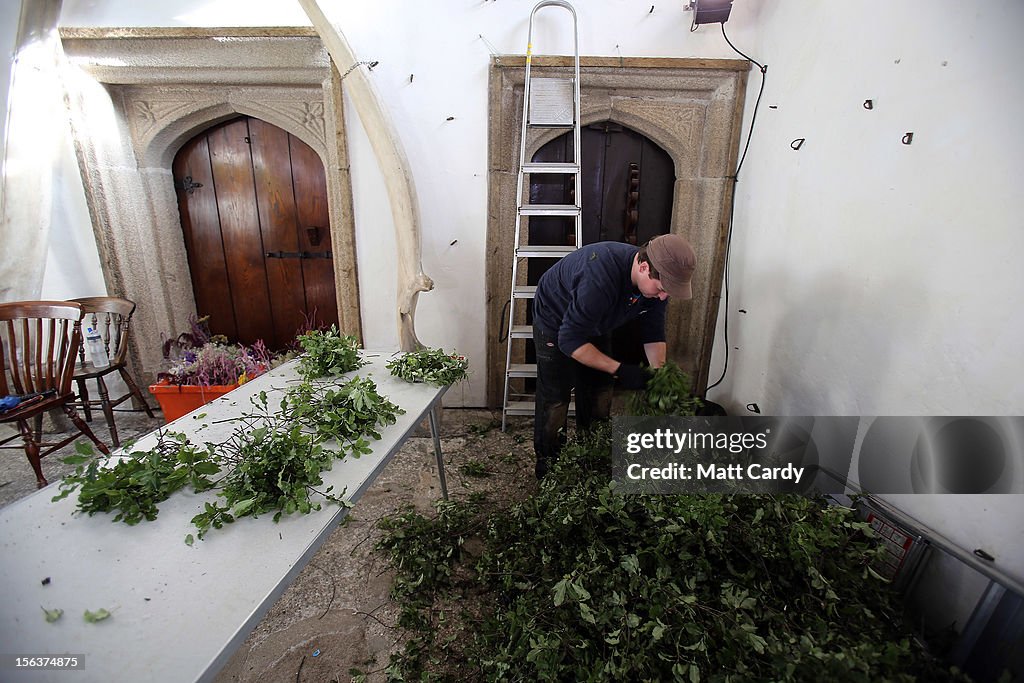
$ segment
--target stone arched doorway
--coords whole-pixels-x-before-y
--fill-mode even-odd
[[[137,301],[130,353],[137,372],[151,376],[161,369],[161,341],[167,336],[187,328],[188,316],[197,310],[171,170],[174,154],[197,133],[240,115],[252,116],[279,127],[308,145],[322,161],[325,173],[337,315],[342,333],[361,336],[352,200],[343,121],[341,77],[314,30],[299,28],[189,29],[79,28],[60,31],[69,66],[65,78],[74,137],[107,291]]]
[[[670,302],[666,327],[669,357],[693,375],[697,392],[706,388],[723,273],[733,173],[737,162],[747,73],[751,65],[745,60],[581,57],[581,125],[607,121],[630,128],[653,141],[671,157],[674,173],[669,232],[687,236],[696,253],[699,265],[693,280],[694,298],[687,303]],[[508,275],[513,256],[517,177],[526,57],[494,56],[491,63],[488,156],[489,183],[487,257],[487,340],[488,404],[500,407],[504,382],[505,345],[500,340],[503,322],[502,310],[510,295],[511,283]],[[532,68],[534,77],[571,77],[572,57],[533,57]],[[528,158],[558,134],[549,130],[530,129],[526,145]],[[514,354],[513,362],[525,361]]]

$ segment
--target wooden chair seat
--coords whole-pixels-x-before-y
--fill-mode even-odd
[[[80,380],[93,379],[106,375],[113,371],[117,371],[124,364],[116,364],[112,362],[110,365],[98,368],[90,361],[83,365],[81,362],[76,363],[74,377],[76,381]]]
[[[58,408],[66,401],[66,397],[54,396],[25,405],[20,404],[13,409],[0,414],[0,418],[5,422],[10,422],[31,417],[38,413],[44,413],[50,410]]]

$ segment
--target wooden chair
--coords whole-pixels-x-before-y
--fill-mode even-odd
[[[0,423],[13,422],[17,424],[26,455],[36,475],[38,488],[48,485],[41,468],[41,458],[75,440],[79,434],[74,434],[56,443],[42,443],[42,414],[61,407],[80,433],[89,438],[103,454],[110,454],[107,446],[98,440],[83,420],[77,415],[72,404],[75,398],[72,388],[73,371],[77,352],[81,344],[81,307],[76,303],[48,301],[0,303],[0,396],[40,393],[41,397],[23,402],[9,411],[0,414]],[[16,435],[0,442],[1,448],[18,448],[4,445],[16,439]],[[34,420],[34,429],[29,426],[29,420]]]
[[[114,447],[120,446],[113,413],[116,406],[135,397],[150,418],[155,417],[142,392],[126,369],[126,360],[131,319],[136,307],[135,303],[126,299],[114,297],[89,297],[69,300],[80,305],[83,313],[83,327],[91,327],[101,335],[105,352],[109,360],[109,365],[99,368],[86,361],[84,344],[79,347],[79,363],[74,372],[74,378],[78,388],[78,400],[75,405],[83,410],[86,421],[92,421],[92,407],[99,407],[104,414]],[[117,371],[129,389],[126,394],[114,400],[110,399],[104,376]],[[88,379],[97,381],[100,398],[90,400],[87,384]]]

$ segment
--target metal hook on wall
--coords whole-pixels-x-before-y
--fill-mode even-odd
[[[869,99],[868,99],[863,102],[863,107],[868,110],[872,110],[873,108],[873,100]]]
[[[908,132],[902,137],[902,142],[904,145],[908,145],[912,144],[914,133],[912,132]]]
[[[791,148],[794,150],[799,150],[804,142],[805,142],[805,138],[797,138],[791,142]]]

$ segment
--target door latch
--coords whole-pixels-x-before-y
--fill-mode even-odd
[[[318,259],[331,259],[333,255],[332,251],[314,252],[299,252],[269,251],[264,253],[266,258],[279,258]]]

